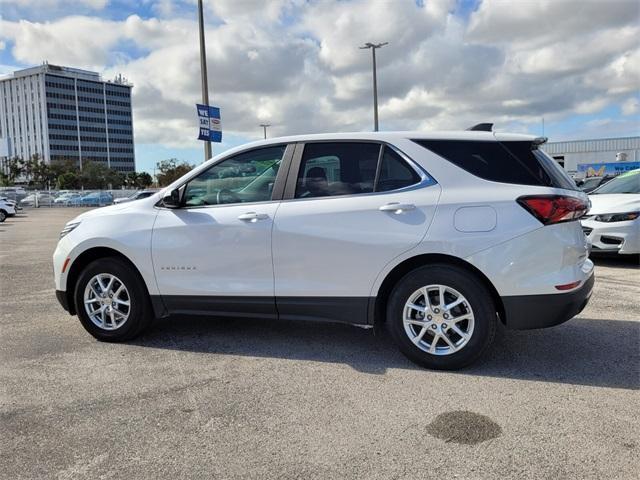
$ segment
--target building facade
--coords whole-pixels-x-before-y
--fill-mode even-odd
[[[131,85],[120,77],[112,82],[102,80],[98,73],[71,68],[46,64],[18,71],[10,75],[0,78],[0,159],[18,157],[26,160],[36,155],[46,163],[72,159],[80,169],[89,162],[96,162],[120,172],[135,171],[135,163],[131,100]]]
[[[630,137],[611,138],[556,142],[551,142],[544,144],[542,148],[562,165],[566,171],[573,174],[578,171],[578,165],[583,164],[605,163],[625,161],[632,162],[640,161],[640,136]]]

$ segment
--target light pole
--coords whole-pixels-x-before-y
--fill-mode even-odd
[[[209,106],[207,70],[206,57],[205,36],[204,29],[203,6],[202,0],[198,0],[199,37],[200,49],[201,78],[202,94],[202,103]],[[211,143],[210,141],[205,141],[204,148],[205,161],[209,160],[212,156]]]
[[[267,137],[267,130],[266,132],[267,127],[271,126],[271,124],[259,124],[261,125],[259,126],[263,128],[264,138],[265,140]]]
[[[374,131],[378,131],[378,112],[377,89],[377,83],[376,60],[376,49],[380,48],[388,44],[387,42],[375,44],[368,42],[363,46],[358,48],[363,49],[372,49],[373,73],[373,87],[374,109]]]

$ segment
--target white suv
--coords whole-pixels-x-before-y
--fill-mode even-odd
[[[485,131],[440,133],[367,133],[296,136],[257,142],[220,154],[148,199],[86,212],[66,225],[53,257],[58,301],[96,338],[107,341],[127,341],[142,331],[154,317],[189,314],[228,317],[333,321],[368,326],[386,323],[399,347],[414,362],[431,368],[456,369],[475,361],[492,342],[498,320],[513,330],[547,327],[569,320],[587,304],[594,283],[593,268],[578,218],[588,209],[588,199],[554,161],[538,148],[544,139]]]

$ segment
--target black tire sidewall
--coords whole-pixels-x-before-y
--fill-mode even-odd
[[[493,340],[496,331],[497,317],[496,310],[492,296],[481,280],[471,273],[458,267],[446,265],[435,265],[418,268],[409,273],[398,282],[391,295],[388,305],[386,322],[389,330],[394,340],[402,352],[415,363],[432,369],[453,370],[465,367],[477,360],[487,349]],[[461,350],[449,355],[432,355],[422,350],[411,341],[404,330],[403,316],[405,303],[411,294],[420,288],[431,284],[439,284],[448,286],[458,291],[467,299],[474,313],[474,328],[471,339]]]
[[[99,259],[92,262],[82,271],[75,286],[74,297],[77,315],[82,325],[91,335],[100,340],[114,342],[129,340],[137,335],[147,324],[151,315],[148,294],[141,278],[129,265],[120,259],[111,257]],[[128,319],[120,328],[111,331],[102,329],[93,323],[85,310],[83,297],[86,286],[90,279],[100,273],[107,273],[115,276],[124,283],[129,293],[131,308]]]
[[[3,223],[6,219],[8,215],[3,211],[5,210],[0,210],[0,223]]]

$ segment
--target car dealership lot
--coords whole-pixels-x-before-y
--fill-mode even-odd
[[[36,209],[0,225],[0,478],[193,478],[291,478],[425,478],[445,475],[472,478],[510,475],[522,478],[634,478],[640,467],[640,432],[637,411],[640,376],[640,272],[631,262],[597,261],[597,280],[593,300],[578,318],[556,328],[531,332],[500,332],[489,356],[481,364],[456,373],[417,369],[396,350],[387,336],[349,326],[299,322],[179,318],[157,321],[147,334],[128,344],[98,344],[55,300],[50,257],[63,224],[83,210],[70,208],[62,210]]]

